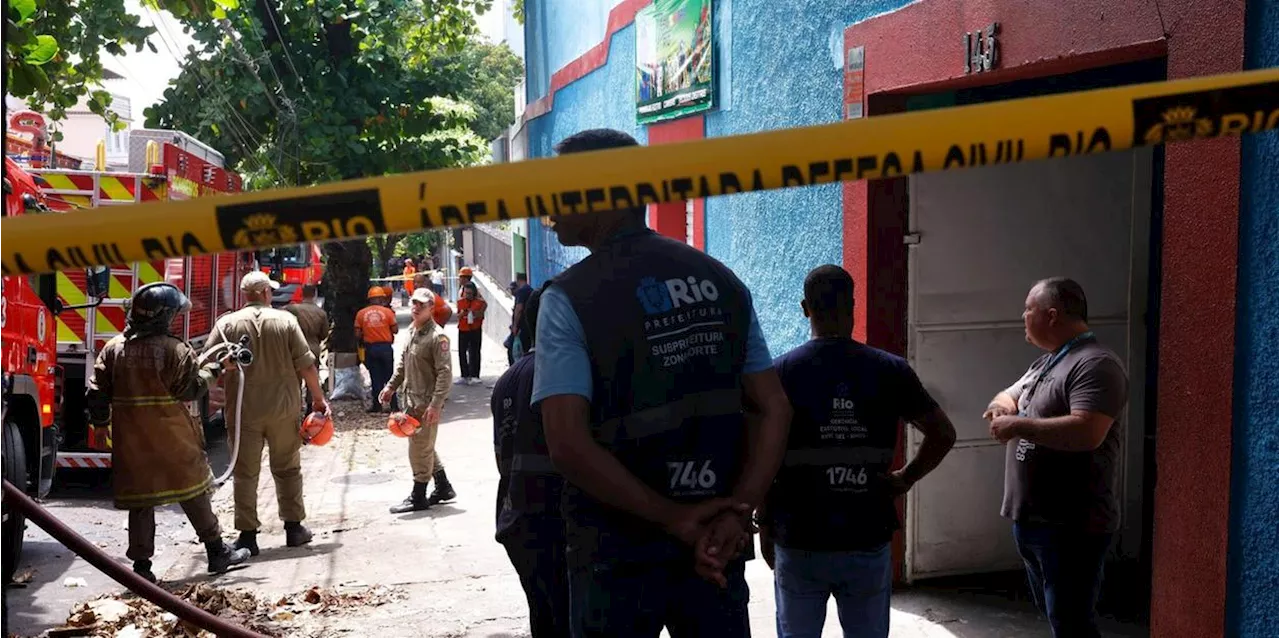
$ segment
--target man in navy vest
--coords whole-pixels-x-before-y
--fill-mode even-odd
[[[526,347],[525,353],[496,382],[491,399],[491,410],[494,421],[494,443],[500,478],[497,494],[496,540],[503,544],[518,575],[528,602],[532,638],[561,638],[568,635],[569,607],[564,525],[560,512],[563,479],[551,464],[540,415],[530,404],[533,386],[536,323],[540,292],[534,290],[523,302],[526,312],[521,316],[517,334]]]
[[[536,340],[533,402],[540,405],[553,464],[566,479],[563,504],[570,582],[572,636],[657,637],[665,625],[673,636],[748,636],[747,587],[743,576],[750,512],[761,503],[781,461],[791,411],[770,359],[747,289],[726,266],[683,243],[663,237],[646,228],[643,205],[616,211],[555,217],[553,229],[562,244],[588,247],[592,254],[560,275],[542,292]],[[633,138],[619,131],[599,129],[574,134],[555,148],[563,154],[638,145]]]
[[[805,279],[802,308],[811,325],[812,339],[773,362],[794,410],[785,460],[760,516],[762,555],[775,572],[778,637],[821,636],[829,597],[835,597],[844,637],[888,637],[892,569],[890,541],[899,524],[894,500],[940,464],[955,442],[955,429],[904,359],[851,339],[854,326],[854,281],[843,268],[826,264],[811,271]],[[891,472],[900,425],[905,419],[925,434],[923,442],[910,464]]]

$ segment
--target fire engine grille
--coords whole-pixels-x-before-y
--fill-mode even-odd
[[[216,278],[220,286],[219,294],[215,295],[213,317],[216,318],[229,311],[233,310],[234,292],[239,283],[234,274],[236,254],[216,254]]]
[[[190,299],[192,306],[190,314],[190,334],[192,338],[207,335],[211,328],[213,314],[214,290],[214,257],[209,255],[191,257]]]

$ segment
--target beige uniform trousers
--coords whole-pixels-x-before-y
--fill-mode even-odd
[[[435,448],[436,441],[439,425],[423,426],[415,435],[409,438],[409,459],[415,483],[426,483],[430,481],[435,471],[444,469]]]
[[[153,557],[155,549],[155,519],[153,506],[128,510],[128,533],[129,545],[126,555],[130,560],[137,561],[149,560]],[[180,502],[181,507],[195,530],[200,541],[207,543],[219,540],[221,536],[221,530],[218,519],[212,510],[210,494],[206,492],[188,500]]]
[[[235,512],[235,529],[243,531],[257,531],[260,526],[257,508],[259,482],[264,443],[268,451],[268,462],[276,489],[279,518],[285,522],[301,522],[306,516],[303,495],[300,448],[302,444],[297,423],[291,420],[267,424],[246,422],[240,435],[240,447],[233,472]]]

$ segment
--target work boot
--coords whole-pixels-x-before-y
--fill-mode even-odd
[[[428,506],[450,501],[456,498],[456,493],[452,487],[443,469],[437,469],[433,474],[433,479],[435,486],[431,494],[427,500]]]
[[[376,403],[367,408],[367,413],[379,413],[383,411],[380,405]]]
[[[226,572],[229,567],[245,562],[250,556],[252,552],[247,548],[234,548],[220,539],[205,544],[208,561],[208,572],[218,574]]]
[[[286,546],[291,547],[296,547],[304,545],[308,543],[313,539],[313,533],[299,522],[285,522]]]
[[[157,578],[152,571],[152,562],[149,560],[140,560],[133,563],[133,570],[135,574],[154,584],[157,582]]]
[[[233,545],[233,548],[237,550],[244,549],[248,550],[251,556],[257,556],[260,550],[256,540],[257,530],[246,530],[240,532],[240,535]]]
[[[415,482],[413,488],[409,497],[397,505],[391,507],[390,512],[394,514],[425,510],[431,505],[426,496],[427,483],[419,482]]]

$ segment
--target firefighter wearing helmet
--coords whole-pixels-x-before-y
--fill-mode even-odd
[[[220,573],[250,557],[248,550],[234,549],[222,540],[219,522],[211,507],[213,476],[206,456],[203,429],[183,403],[201,399],[222,373],[228,361],[215,361],[200,365],[196,352],[186,343],[168,332],[175,318],[191,309],[187,297],[170,283],[152,283],[139,288],[130,300],[125,333],[111,339],[97,357],[86,395],[90,422],[95,427],[112,427],[113,498],[117,508],[128,510],[128,556],[136,573],[153,583],[157,580],[151,568],[155,536],[154,508],[178,502],[206,548],[209,573]]]
[[[246,301],[245,307],[219,318],[206,344],[206,352],[224,342],[238,342],[246,337],[254,357],[251,364],[228,373],[226,409],[229,431],[236,432],[240,445],[233,469],[235,514],[234,523],[240,534],[235,546],[259,554],[257,536],[260,526],[257,509],[258,492],[263,446],[267,448],[271,474],[275,482],[279,517],[284,523],[286,546],[295,547],[311,542],[313,535],[302,523],[305,516],[300,448],[303,442],[299,426],[302,400],[297,386],[301,377],[310,393],[312,411],[328,414],[329,408],[320,385],[314,357],[296,318],[292,314],[271,307],[272,291],[280,286],[261,271],[251,271],[242,278],[240,287]],[[243,391],[243,406],[238,397]]]
[[[419,421],[421,426],[409,439],[409,454],[414,483],[410,496],[390,510],[393,514],[425,509],[435,504],[457,498],[434,449],[442,409],[450,391],[452,378],[452,368],[449,338],[431,317],[435,295],[426,288],[417,288],[411,297],[412,327],[393,377],[379,395],[379,401],[386,404],[398,390],[407,415]],[[434,492],[428,497],[425,490],[432,479],[436,482]]]
[[[398,330],[396,314],[390,307],[391,296],[387,287],[373,286],[367,292],[368,305],[357,313],[354,322],[354,335],[364,350],[364,364],[370,375],[371,391],[369,412],[376,413],[383,411],[377,398],[392,376],[395,365],[393,344]],[[393,396],[391,403],[392,411],[398,410],[398,403]]]

